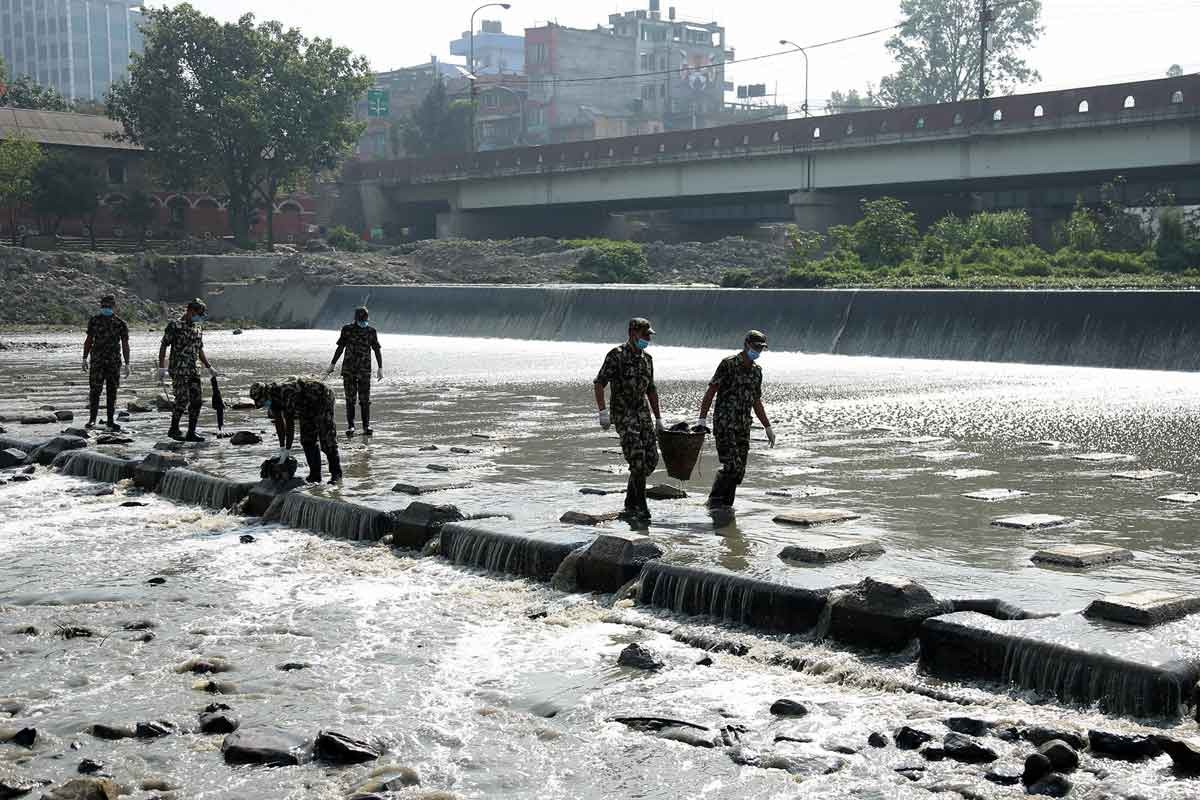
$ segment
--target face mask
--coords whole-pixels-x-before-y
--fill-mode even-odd
[[[271,408],[271,402],[269,399],[264,401],[262,406],[263,410],[269,412]]]
[[[364,329],[368,327],[369,325],[368,321],[364,320],[361,320],[356,323],[359,327]]]
[[[103,316],[109,317],[113,316],[114,312],[112,308],[105,307],[100,309],[100,314]]]
[[[745,352],[750,361],[757,361],[761,355],[761,351],[756,351],[748,347]]]
[[[651,343],[649,340],[641,339],[640,338],[635,341],[636,347],[640,350],[644,350],[649,347]]]
[[[192,318],[194,324],[204,324],[208,318],[203,315],[199,315]]]

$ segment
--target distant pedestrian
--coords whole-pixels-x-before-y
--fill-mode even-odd
[[[205,354],[201,327],[206,320],[206,307],[202,300],[196,299],[188,303],[182,318],[168,322],[160,345],[158,374],[160,383],[164,383],[167,377],[171,378],[174,398],[171,426],[167,434],[172,439],[193,442],[201,442],[205,440],[196,430],[202,403],[201,382],[197,360],[207,369],[211,377],[219,377],[218,373],[213,369]],[[184,411],[188,412],[188,428],[186,436],[180,431],[179,425]],[[170,349],[170,368],[167,367],[167,353]]]
[[[629,321],[627,343],[610,350],[593,384],[599,424],[604,431],[614,424],[620,436],[622,450],[630,470],[625,501],[625,515],[646,521],[651,517],[646,498],[646,480],[658,465],[657,432],[663,428],[659,400],[654,380],[653,359],[646,351],[655,333],[648,319],[638,317]],[[605,403],[605,388],[611,385],[611,401],[607,409]]]
[[[89,375],[89,421],[86,426],[89,430],[96,425],[101,391],[106,388],[106,416],[108,430],[120,430],[115,420],[115,410],[118,390],[122,374],[127,378],[130,370],[130,354],[128,325],[115,313],[116,301],[114,295],[107,295],[100,299],[100,312],[89,320],[83,349],[82,370]]]
[[[709,506],[716,508],[733,506],[737,488],[744,481],[750,444],[751,412],[755,414],[764,428],[770,446],[774,448],[776,439],[762,403],[762,369],[755,363],[768,347],[766,335],[754,329],[747,333],[740,353],[721,360],[701,404],[698,425],[707,427],[709,410],[715,396],[716,404],[713,430],[722,467],[716,475],[709,499]]]
[[[370,419],[372,369],[371,356],[373,351],[377,367],[376,380],[383,381],[383,361],[377,331],[369,325],[369,311],[365,306],[355,309],[354,322],[343,327],[327,375],[332,375],[340,358],[345,354],[342,370],[346,409],[347,437],[355,436],[355,411],[356,401],[360,408],[363,434],[367,436],[373,435]]]
[[[265,410],[274,423],[280,447],[277,461],[281,464],[287,463],[294,440],[296,423],[299,423],[301,444],[310,470],[307,480],[311,483],[319,483],[322,479],[321,454],[323,450],[329,465],[330,485],[342,481],[343,475],[338,448],[334,412],[335,399],[332,391],[320,381],[300,378],[290,378],[281,382],[255,383],[250,387],[250,396],[257,407]]]

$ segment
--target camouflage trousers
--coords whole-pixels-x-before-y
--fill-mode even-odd
[[[99,361],[92,359],[89,371],[89,409],[92,421],[96,418],[99,408],[99,401],[102,390],[107,388],[106,397],[106,409],[111,420],[116,405],[118,389],[120,384],[120,363]]]
[[[343,374],[343,383],[345,398],[345,402],[350,413],[356,404],[369,408],[371,400],[371,372],[348,374]]]
[[[298,414],[297,419],[301,446],[306,449],[316,444],[333,462],[338,456],[337,434],[334,413],[334,394],[326,388],[327,402],[312,413]]]
[[[742,431],[731,427],[717,426],[714,431],[719,461],[722,465],[721,472],[738,484],[744,480],[750,446],[750,434],[748,430]]]
[[[174,396],[173,412],[179,416],[186,412],[190,414],[198,414],[202,406],[201,380],[198,375],[188,375],[172,375],[172,384]]]
[[[635,476],[646,477],[653,473],[657,467],[659,458],[655,426],[648,416],[644,419],[638,419],[618,426],[623,454],[629,465],[630,475]]]

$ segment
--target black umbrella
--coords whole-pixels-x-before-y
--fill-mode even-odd
[[[216,413],[218,426],[218,430],[223,430],[224,414],[226,407],[221,394],[217,379],[214,375],[211,379],[212,399],[212,407]]]

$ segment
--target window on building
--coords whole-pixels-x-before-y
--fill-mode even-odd
[[[1040,118],[1044,117],[1045,113],[1043,106],[1039,104],[1035,108],[1033,114],[1034,118]]]
[[[1184,100],[1184,96],[1182,91],[1175,91],[1172,95],[1171,100],[1171,104],[1183,104]]]
[[[817,139],[821,138],[821,131],[820,127],[814,127],[812,134],[812,138]]]
[[[1090,110],[1089,102],[1086,100],[1084,100],[1079,103],[1078,108],[1078,113],[1088,113]]]
[[[494,93],[487,93],[483,95],[483,100],[482,104],[484,108],[494,109],[499,107],[499,97]]]
[[[111,184],[120,185],[126,183],[126,169],[124,159],[112,158],[107,161],[108,181]]]
[[[1125,98],[1123,105],[1124,109],[1132,109],[1136,107],[1136,100],[1134,96],[1130,95]]]
[[[667,92],[667,83],[662,83],[659,88],[659,97],[665,99]]]
[[[915,127],[919,130],[924,129],[926,124],[925,119],[922,117],[917,119]]]
[[[659,65],[658,67],[660,71],[664,71],[668,69],[667,60],[667,56],[660,56],[659,61]]]
[[[961,113],[955,113],[953,120],[953,124],[956,126],[963,124],[963,117]]]
[[[651,54],[645,53],[640,54],[640,63],[642,71],[649,71],[653,69],[652,61],[653,57]]]
[[[996,109],[992,116],[993,122],[1003,122],[1003,113],[1001,109]]]
[[[532,64],[544,64],[548,63],[548,47],[546,43],[535,43],[530,45],[529,50],[529,59]]]
[[[847,125],[846,131],[846,135],[854,135],[855,129],[852,122]]]

